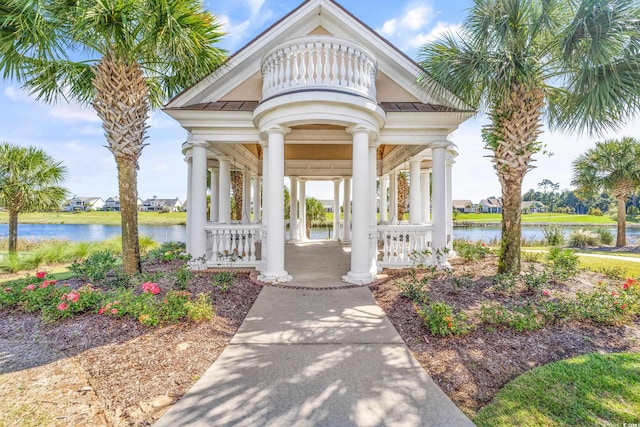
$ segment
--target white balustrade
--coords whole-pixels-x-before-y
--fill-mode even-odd
[[[262,92],[263,100],[282,93],[306,89],[325,89],[346,91],[365,96],[374,101],[376,100],[376,87],[375,82],[377,71],[377,64],[374,56],[362,47],[350,41],[328,36],[315,35],[290,40],[274,49],[265,56],[262,63],[263,88]]]
[[[433,264],[432,244],[431,246],[433,227],[432,225],[390,225],[386,226],[378,226],[378,237],[379,251],[378,268],[386,267],[399,268],[422,265],[428,266]]]
[[[209,225],[205,226],[205,231],[207,235],[207,248],[206,263],[208,267],[258,267],[261,262],[257,254],[257,244],[261,238],[261,224],[238,224],[236,225]]]

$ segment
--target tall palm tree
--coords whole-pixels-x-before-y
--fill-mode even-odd
[[[570,130],[584,130],[596,132],[617,126],[640,111],[640,4],[635,0],[476,0],[459,34],[448,34],[420,49],[421,64],[426,72],[421,81],[425,88],[458,96],[460,100],[480,112],[486,112],[492,122],[483,129],[482,135],[502,187],[503,212],[501,248],[498,269],[499,273],[516,273],[520,271],[521,205],[522,182],[526,173],[533,168],[533,156],[544,147],[540,139],[544,111],[548,111],[550,126]]]
[[[231,187],[233,195],[232,218],[234,220],[242,220],[243,204],[243,173],[240,171],[231,171]]]
[[[0,206],[8,211],[9,217],[9,254],[17,253],[18,217],[20,213],[38,210],[59,209],[67,195],[67,190],[60,186],[65,177],[66,168],[42,150],[34,147],[22,147],[5,142],[0,145]]]
[[[406,212],[408,206],[410,193],[409,174],[403,171],[398,174],[397,181],[397,190],[398,204],[397,208],[398,216],[398,221],[402,221]]]
[[[595,147],[588,150],[572,162],[573,172],[573,178],[572,183],[582,195],[589,197],[600,195],[603,191],[616,198],[618,207],[617,220],[617,236],[616,247],[626,246],[626,201],[640,185],[640,141],[631,137],[625,137],[620,140],[610,140],[596,143]]]
[[[40,100],[50,103],[61,98],[70,99],[93,107],[101,119],[109,150],[113,153],[117,166],[122,222],[123,268],[128,274],[140,269],[137,208],[137,177],[138,161],[145,144],[149,108],[161,106],[167,99],[219,67],[226,58],[224,52],[214,47],[222,35],[215,17],[204,9],[201,0],[75,0],[67,1],[45,0],[6,0],[0,8],[0,68],[5,78],[15,78]]]

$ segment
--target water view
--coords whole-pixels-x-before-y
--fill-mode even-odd
[[[86,224],[19,224],[18,233],[20,238],[33,239],[65,239],[73,241],[101,241],[120,234],[120,226],[116,225]],[[160,243],[170,241],[185,241],[186,228],[184,225],[140,225],[139,229],[140,235],[149,236]],[[454,238],[475,241],[482,241],[489,242],[500,238],[500,227],[454,227]],[[528,240],[542,240],[544,236],[542,226],[523,226],[522,236]],[[311,231],[311,239],[329,239],[332,234],[332,227],[314,227]],[[640,242],[640,228],[627,228],[628,244],[634,245]],[[0,238],[6,238],[8,234],[8,224],[0,224]],[[575,227],[562,227],[564,233],[567,237]],[[615,227],[609,227],[615,236]]]

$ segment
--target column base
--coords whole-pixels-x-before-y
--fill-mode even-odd
[[[356,273],[350,271],[346,275],[342,276],[342,280],[347,283],[359,285],[363,285],[371,283],[375,281],[375,275],[369,272],[365,273]]]
[[[285,271],[281,272],[263,272],[257,277],[259,281],[266,283],[281,283],[288,282],[293,280],[292,276]]]

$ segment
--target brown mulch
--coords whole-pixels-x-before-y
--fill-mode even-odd
[[[212,320],[201,323],[184,322],[157,328],[145,327],[135,320],[88,314],[52,324],[43,324],[38,316],[14,310],[0,310],[0,425],[13,425],[28,420],[36,425],[91,426],[149,425],[158,418],[198,380],[229,343],[261,290],[246,274],[238,274],[236,283],[223,292],[212,285],[211,273],[201,271],[190,281],[187,290],[195,295],[203,291],[211,296],[217,314]],[[170,263],[144,266],[149,274],[174,268]],[[157,280],[164,292],[172,289],[168,281],[161,278]],[[71,281],[73,287],[83,284]]]
[[[439,337],[431,335],[419,316],[413,303],[407,298],[401,296],[397,278],[373,288],[374,296],[421,365],[446,394],[466,413],[471,416],[488,403],[503,386],[524,372],[540,365],[593,352],[640,352],[640,323],[623,326],[607,326],[588,323],[569,322],[546,326],[540,330],[520,332],[501,328],[488,328],[480,324],[477,318],[481,301],[503,300],[509,297],[499,292],[495,292],[488,277],[496,273],[495,256],[485,260],[465,263],[460,260],[454,261],[455,275],[459,277],[465,275],[469,280],[468,287],[456,288],[448,280],[431,280],[427,291],[430,301],[443,301],[465,312],[477,328],[466,336]],[[572,294],[579,290],[583,290],[602,280],[602,276],[587,272],[582,273],[563,284],[550,283],[547,289],[557,294]]]

